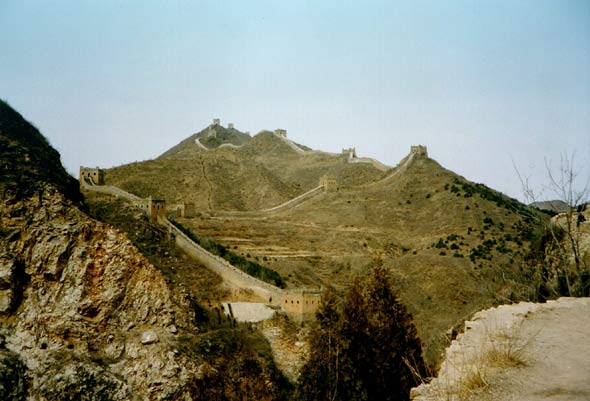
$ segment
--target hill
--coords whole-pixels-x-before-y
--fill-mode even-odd
[[[540,201],[531,203],[530,206],[535,207],[539,209],[544,210],[555,213],[560,213],[567,212],[570,208],[567,203],[561,200],[552,200],[550,201]]]
[[[339,187],[338,191],[324,193],[296,207],[266,216],[235,215],[205,216],[179,220],[200,235],[210,237],[244,256],[263,262],[286,278],[290,287],[334,284],[339,289],[345,288],[357,274],[364,274],[376,254],[383,254],[385,264],[393,273],[402,298],[414,315],[421,337],[425,342],[428,359],[435,363],[447,340],[446,335],[477,310],[497,304],[534,297],[536,288],[532,281],[532,273],[523,263],[534,234],[530,213],[535,213],[518,202],[480,184],[475,184],[447,170],[425,155],[412,155],[381,179],[356,186],[350,185]]]
[[[25,120],[19,113],[14,110],[4,101],[0,100],[0,163],[2,167],[0,186],[5,189],[17,193],[19,197],[27,196],[41,189],[46,184],[50,184],[71,200],[78,203],[83,199],[79,190],[78,181],[69,175],[62,166],[59,153],[50,146],[46,138],[32,125]]]
[[[263,131],[251,138],[235,129],[227,129],[216,125],[207,127],[199,133],[191,136],[153,160],[125,165],[106,171],[107,182],[143,197],[152,196],[163,198],[170,202],[193,202],[198,210],[235,210],[239,211],[258,210],[273,207],[317,186],[321,176],[332,175],[343,185],[351,186],[380,179],[384,173],[369,164],[348,164],[344,155],[312,151],[308,148],[295,144],[269,131]],[[196,143],[197,139],[210,146],[209,140],[224,142],[207,149]],[[211,130],[218,133],[216,137],[205,138]],[[229,143],[241,143],[240,147],[222,146]]]
[[[226,128],[215,122],[197,133],[190,136],[162,154],[159,158],[173,158],[177,159],[190,158],[203,151],[218,148],[224,145],[231,147],[238,147],[248,142],[251,138],[249,134],[239,131],[231,126]]]

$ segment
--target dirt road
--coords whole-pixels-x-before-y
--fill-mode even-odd
[[[544,304],[523,303],[491,309],[476,314],[473,320],[466,323],[466,332],[458,337],[449,348],[438,378],[431,383],[413,390],[413,401],[438,400],[541,401],[551,400],[566,401],[590,401],[590,298],[562,298]]]

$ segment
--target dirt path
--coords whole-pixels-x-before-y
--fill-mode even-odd
[[[557,400],[590,400],[590,299],[565,301],[534,312],[523,322],[522,336],[532,339],[529,347],[524,351],[525,367],[516,369],[512,368],[499,375],[495,381],[498,388],[492,392],[497,400],[526,400],[534,401]]]
[[[543,401],[549,400],[590,401],[590,298],[562,298],[545,304],[524,303],[487,310],[476,314],[473,320],[466,323],[466,332],[458,337],[447,351],[447,356],[441,367],[439,377],[431,383],[413,390],[413,401],[436,400]]]

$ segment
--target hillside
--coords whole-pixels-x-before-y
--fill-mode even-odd
[[[0,400],[105,400],[199,400],[284,399],[289,386],[274,365],[267,342],[261,335],[236,324],[219,313],[210,313],[198,302],[216,295],[218,279],[200,266],[183,261],[183,256],[173,248],[161,229],[148,223],[144,216],[118,204],[114,214],[110,203],[97,198],[90,202],[92,213],[107,223],[89,217],[79,206],[81,198],[77,182],[68,175],[59,162],[59,155],[39,132],[6,104],[1,103],[0,140],[2,163],[0,214]]]
[[[9,190],[20,197],[28,196],[43,188],[44,184],[50,184],[74,202],[79,203],[82,199],[77,180],[70,176],[62,166],[59,153],[50,146],[46,138],[42,136],[38,130],[24,119],[19,113],[15,111],[5,102],[0,99],[0,149],[1,177],[0,186]]]
[[[367,164],[347,164],[344,155],[312,151],[302,145],[303,154],[296,151],[283,140],[271,132],[263,131],[252,138],[234,129],[228,129],[218,126],[210,126],[173,147],[157,159],[125,165],[108,170],[106,174],[107,182],[143,197],[152,196],[163,198],[170,202],[193,202],[198,210],[258,210],[273,207],[317,186],[320,178],[325,175],[334,176],[342,185],[351,186],[380,179],[384,173]],[[212,141],[218,141],[208,151],[194,142],[197,138],[209,147]],[[224,143],[241,144],[241,147],[219,146],[220,141]],[[220,131],[215,137],[205,138],[211,130]]]
[[[533,234],[528,216],[530,212],[525,206],[482,185],[474,184],[440,166],[437,162],[425,156],[417,155],[402,163],[382,180],[359,186],[348,186],[312,199],[290,210],[261,218],[238,215],[239,219],[202,216],[194,219],[181,219],[182,223],[201,235],[208,236],[244,255],[263,262],[287,278],[289,286],[331,284],[343,289],[355,275],[364,273],[375,254],[383,254],[386,266],[393,272],[402,297],[413,313],[430,360],[435,361],[447,340],[446,334],[477,310],[496,304],[534,297],[535,290],[529,270],[522,268],[529,241]]]

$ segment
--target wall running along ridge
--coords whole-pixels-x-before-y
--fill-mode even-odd
[[[209,252],[193,241],[173,224],[164,215],[158,215],[158,222],[165,226],[174,236],[177,246],[190,256],[222,277],[223,281],[231,287],[244,292],[248,299],[252,296],[257,297],[261,302],[282,308],[291,319],[299,322],[313,319],[321,298],[322,291],[313,289],[302,289],[284,290],[251,276],[232,265],[224,259]],[[136,206],[144,200],[119,188],[112,186],[95,186],[85,185],[85,188],[94,191],[109,194],[129,200]],[[323,191],[323,187],[319,187],[300,196],[319,190]]]

